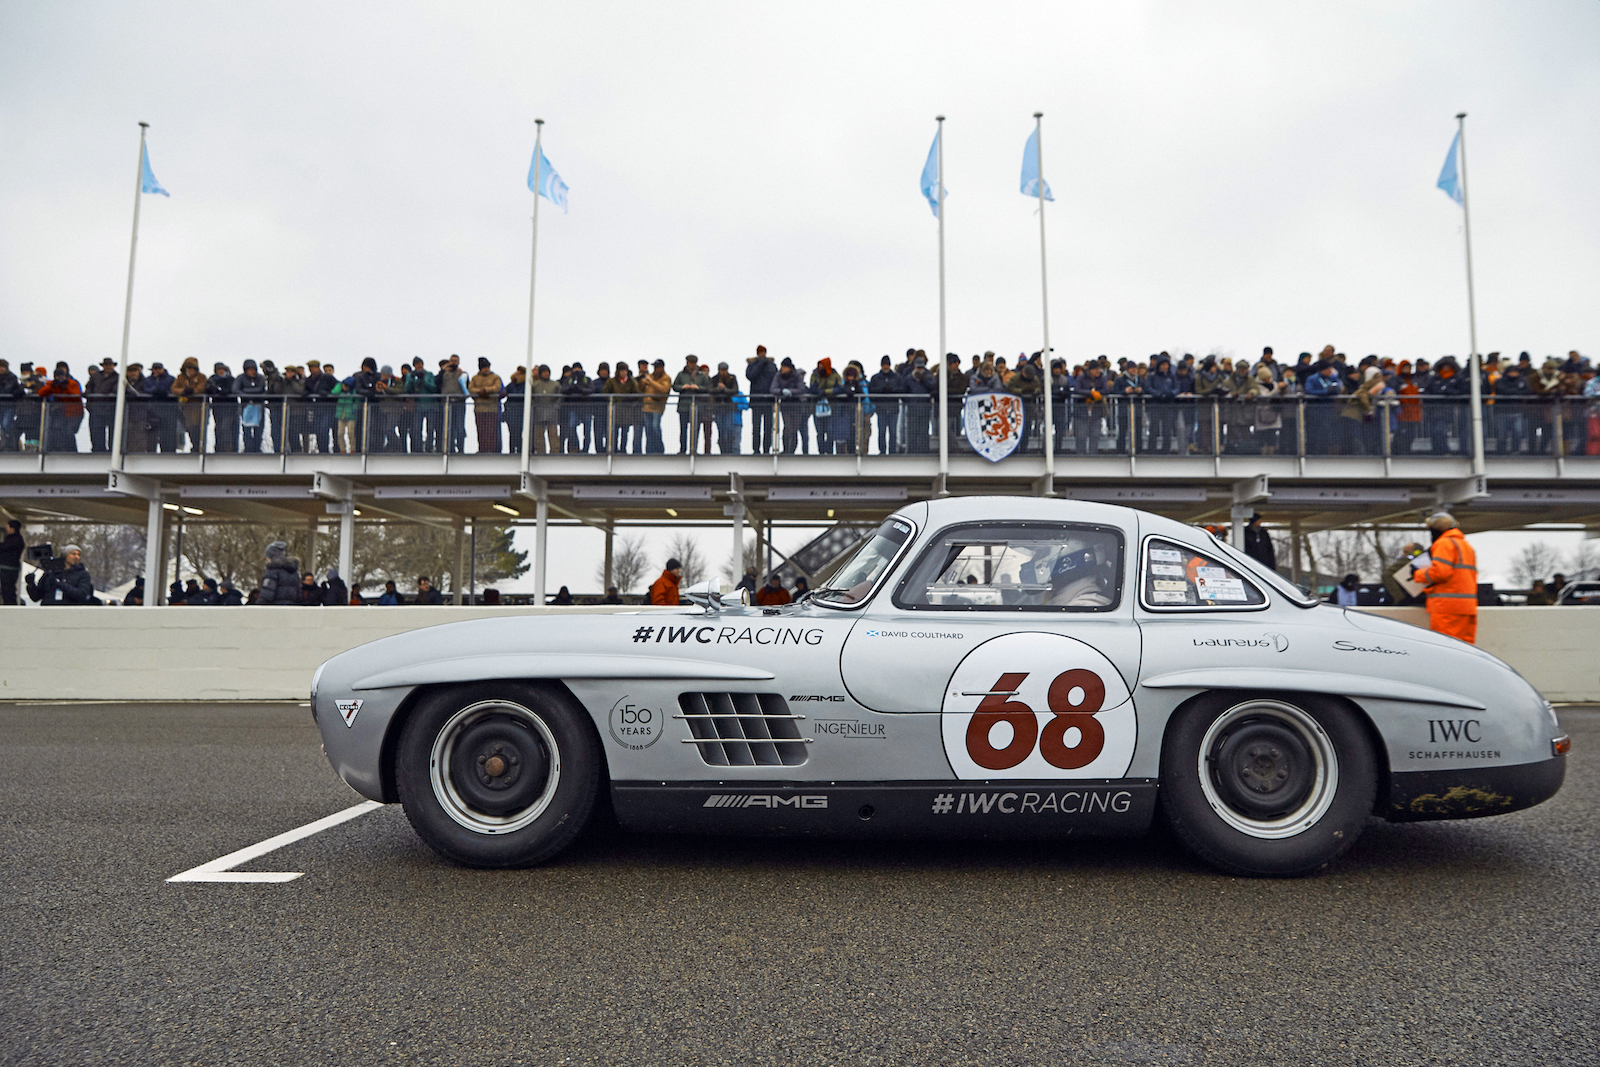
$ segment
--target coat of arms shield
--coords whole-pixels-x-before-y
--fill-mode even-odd
[[[1024,428],[1024,410],[1021,397],[1009,393],[986,392],[967,395],[963,410],[963,427],[967,439],[977,453],[992,462],[997,462],[1009,456],[1021,442]]]

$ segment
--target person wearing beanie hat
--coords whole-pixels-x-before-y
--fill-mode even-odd
[[[781,362],[779,372],[775,375],[771,389],[781,419],[782,452],[789,454],[804,454],[809,447],[807,388],[804,373],[797,369],[791,358],[785,357]]]
[[[500,432],[500,396],[503,389],[502,379],[490,369],[490,360],[480,356],[477,361],[478,371],[468,382],[468,391],[473,399],[473,403],[479,453],[498,453],[502,451]]]
[[[263,448],[263,432],[266,422],[266,399],[270,388],[267,376],[258,372],[256,361],[248,359],[243,362],[241,374],[233,379],[233,389],[239,405],[239,421],[242,431],[242,444],[244,452],[261,452]],[[275,435],[273,442],[274,447],[280,447]]]
[[[81,547],[75,544],[68,544],[60,551],[63,568],[60,572],[41,571],[29,574],[26,579],[26,586],[31,599],[43,606],[100,604],[99,600],[94,597],[93,582],[82,560]]]
[[[746,378],[748,382],[747,392],[752,420],[752,439],[753,449],[756,454],[767,454],[772,451],[775,425],[775,402],[772,397],[771,386],[779,369],[768,355],[765,345],[758,345],[754,355],[747,358]]]
[[[652,605],[665,606],[676,606],[680,604],[679,587],[683,574],[681,561],[674,557],[667,560],[662,574],[649,588],[649,601]]]

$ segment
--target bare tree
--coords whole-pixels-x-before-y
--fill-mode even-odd
[[[1585,539],[1571,553],[1568,560],[1571,580],[1587,580],[1592,578],[1597,568],[1600,568],[1600,541]]]
[[[681,531],[674,534],[668,545],[668,556],[678,559],[683,569],[681,584],[686,587],[698,583],[706,577],[706,561],[694,537],[689,533]]]
[[[643,538],[625,537],[614,543],[612,565],[611,582],[623,594],[630,593],[646,575],[650,565]],[[596,568],[596,580],[603,588],[606,583],[604,560]]]
[[[1539,541],[1527,546],[1514,557],[1510,569],[1511,577],[1518,587],[1530,587],[1535,580],[1547,579],[1560,564],[1560,554],[1549,542]]]
[[[755,540],[751,538],[743,542],[741,565],[739,574],[730,573],[731,569],[727,561],[723,562],[719,569],[719,573],[735,584],[743,578],[745,572],[759,569],[759,562],[756,552]]]

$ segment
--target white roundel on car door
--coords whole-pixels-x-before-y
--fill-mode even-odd
[[[1057,634],[1024,633],[1001,636],[974,648],[957,666],[941,705],[944,750],[958,779],[1099,779],[1123,777],[1131,761],[1138,729],[1135,712],[1126,683],[1108,658],[1086,643]]]

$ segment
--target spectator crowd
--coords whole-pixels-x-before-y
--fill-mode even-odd
[[[912,348],[899,361],[883,355],[874,371],[859,360],[820,359],[808,370],[759,346],[740,372],[688,356],[674,374],[663,360],[599,360],[591,377],[583,362],[537,367],[530,387],[520,365],[504,380],[483,357],[470,377],[455,354],[430,369],[420,356],[396,370],[369,357],[349,376],[316,359],[279,368],[270,360],[244,360],[239,375],[219,361],[208,377],[192,356],[173,375],[159,362],[127,368],[124,451],[463,453],[470,430],[478,453],[521,452],[527,395],[532,453],[664,454],[673,422],[677,453],[920,454],[938,448],[940,377],[948,380],[952,448],[964,449],[959,412],[967,394],[997,392],[1020,396],[1026,412],[1023,452],[1043,450],[1043,405],[1049,397],[1057,454],[1197,453],[1440,454],[1464,450],[1470,378],[1457,358],[1398,360],[1372,355],[1352,360],[1330,346],[1282,363],[1268,346],[1258,360],[1159,353],[1144,360],[1097,358],[1079,364],[1042,354],[947,356],[943,365]],[[1600,454],[1600,383],[1591,360],[1572,350],[1565,359],[1486,355],[1482,373],[1487,449],[1499,453]],[[50,372],[25,362],[16,373],[0,358],[0,451],[77,451],[86,420],[89,451],[110,451],[115,417],[117,370],[109,358],[80,382],[63,361]]]

